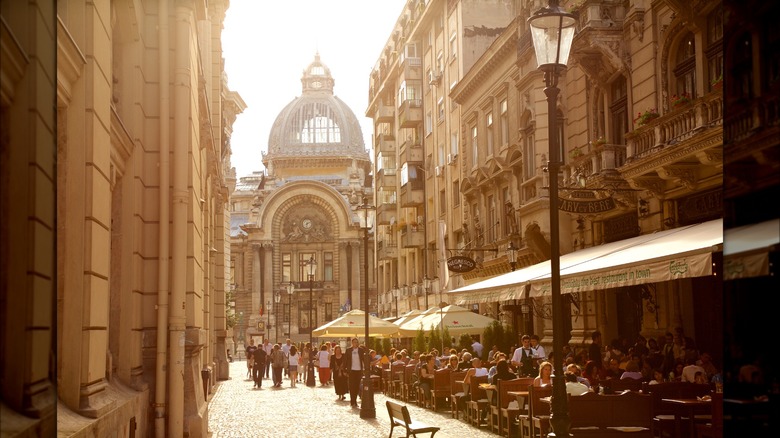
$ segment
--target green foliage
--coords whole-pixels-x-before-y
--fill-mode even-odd
[[[515,334],[501,323],[500,321],[493,321],[490,326],[487,327],[483,333],[482,341],[484,348],[483,353],[488,352],[494,345],[498,346],[499,351],[512,355],[511,348],[515,341]]]
[[[424,332],[421,326],[417,331],[417,332],[412,345],[413,351],[418,351],[422,352],[426,351],[426,337]]]
[[[434,329],[432,324],[431,328],[430,337],[428,347],[428,351],[429,351],[435,348],[440,351],[442,347],[441,338],[441,331]]]
[[[444,348],[448,350],[452,347],[452,343],[451,336],[449,332],[448,327],[445,325],[442,331],[442,336]]]
[[[233,312],[232,308],[227,308],[226,311],[226,320],[227,328],[233,328],[237,323],[237,319],[238,321],[237,315]]]
[[[386,338],[382,340],[382,345],[381,350],[382,354],[387,355],[388,355],[392,347],[391,340],[388,338]]]
[[[471,346],[473,342],[471,335],[467,334],[462,334],[459,339],[459,345],[458,350],[466,349],[467,351],[471,351]]]

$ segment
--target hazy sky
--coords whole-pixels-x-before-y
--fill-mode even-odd
[[[267,151],[269,131],[276,117],[288,103],[301,94],[301,78],[304,68],[312,62],[317,51],[335,79],[334,93],[352,109],[360,122],[366,147],[371,148],[372,121],[364,116],[368,101],[368,87],[369,75],[377,61],[406,0],[289,0],[277,1],[255,0],[231,0],[224,24],[222,39],[229,88],[239,93],[248,106],[234,123],[231,141],[232,151],[232,164],[240,177],[262,169],[261,151]]]

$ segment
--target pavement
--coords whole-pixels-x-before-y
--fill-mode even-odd
[[[209,437],[216,438],[278,437],[320,436],[352,438],[374,437],[381,438],[389,437],[390,422],[385,403],[388,399],[403,404],[400,400],[384,396],[381,392],[375,394],[376,419],[360,419],[359,409],[351,409],[348,394],[346,401],[337,401],[333,385],[309,387],[297,382],[295,389],[290,387],[290,381],[284,377],[282,388],[273,388],[271,379],[264,379],[262,389],[253,389],[253,382],[247,378],[245,361],[236,361],[230,364],[230,379],[218,383],[209,402]],[[410,403],[408,407],[412,420],[441,428],[434,438],[496,437],[485,428],[479,429],[461,420],[452,419],[448,407],[435,412]],[[396,426],[393,437],[405,436],[403,429]]]

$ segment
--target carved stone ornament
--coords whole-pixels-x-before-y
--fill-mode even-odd
[[[288,242],[322,242],[333,239],[327,224],[319,218],[313,217],[306,216],[302,217],[294,217],[287,220],[283,227],[284,236],[281,241]]]

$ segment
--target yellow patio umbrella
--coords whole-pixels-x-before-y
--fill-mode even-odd
[[[353,337],[365,335],[365,313],[361,310],[353,310],[346,313],[340,317],[321,326],[315,329],[311,334],[315,337]],[[406,337],[413,336],[415,332],[410,332],[394,324],[376,317],[369,315],[369,333],[370,337],[391,338]]]
[[[419,327],[422,323],[423,331],[440,330],[442,326],[446,327],[451,335],[456,337],[463,334],[480,335],[495,319],[475,313],[465,308],[454,305],[449,305],[433,313],[430,313],[424,316],[419,320],[414,322]]]

